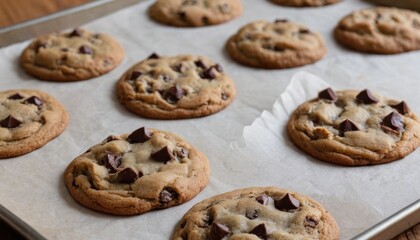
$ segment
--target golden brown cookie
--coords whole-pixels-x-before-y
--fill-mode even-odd
[[[20,64],[27,73],[39,79],[50,81],[64,82],[84,80],[100,76],[110,71],[120,64],[124,56],[124,51],[120,44],[113,38],[103,33],[92,33],[83,29],[76,29],[70,32],[49,34],[36,39],[24,50],[20,58]]]
[[[274,22],[260,21],[256,21],[248,24],[243,27],[227,41],[226,46],[227,51],[234,60],[242,64],[258,68],[279,69],[296,67],[312,63],[321,59],[326,54],[326,48],[323,40],[320,34],[316,33],[301,25],[289,21],[285,19],[279,19]]]
[[[224,239],[239,240],[257,240],[261,239],[280,240],[286,239],[329,240],[339,240],[339,229],[336,222],[328,212],[317,202],[301,194],[273,187],[254,187],[252,188],[241,189],[215,196],[205,200],[195,205],[186,213],[177,227],[173,236],[172,240],[181,240],[185,239],[194,240],[220,240]]]
[[[348,90],[334,92],[332,89],[325,89],[319,93],[318,97],[302,104],[294,112],[288,121],[288,133],[291,139],[299,148],[312,156],[321,160],[337,164],[353,166],[379,164],[389,162],[403,158],[417,148],[420,144],[420,122],[404,101],[400,101],[374,94],[367,90],[360,91]]]
[[[207,184],[210,172],[208,160],[204,155],[182,139],[174,134],[154,129],[148,129],[143,127],[131,133],[118,136],[110,136],[101,143],[92,147],[71,162],[64,173],[64,180],[67,188],[74,199],[81,204],[88,208],[106,213],[118,215],[132,215],[141,214],[156,209],[168,208],[188,201],[198,194]]]
[[[273,2],[280,5],[298,7],[316,7],[328,5],[339,2],[341,0],[270,0]]]
[[[196,27],[220,24],[226,22],[235,18],[242,14],[243,10],[241,0],[210,0],[212,1],[204,0],[157,0],[149,9],[149,14],[152,19],[164,24],[180,27]]]
[[[337,41],[349,48],[359,51],[364,52],[382,54],[393,54],[416,50],[420,49],[420,14],[413,11],[394,8],[380,7],[358,10],[343,18],[338,24],[334,31]]]
[[[0,158],[7,158],[19,156],[33,151],[41,147],[62,133],[67,125],[68,121],[68,114],[62,105],[55,99],[46,93],[36,90],[19,89],[21,90],[10,90],[0,92]]]
[[[120,101],[127,109],[141,116],[150,118],[163,119],[175,119],[192,118],[206,116],[212,114],[221,110],[228,106],[234,99],[236,91],[234,83],[225,73],[222,66],[203,56],[181,55],[171,57],[152,54],[149,58],[136,64],[124,73],[117,84],[117,94]]]

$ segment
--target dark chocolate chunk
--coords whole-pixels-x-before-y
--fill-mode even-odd
[[[37,106],[40,107],[43,105],[43,101],[39,98],[35,96],[33,96],[29,98],[24,101],[23,103],[28,104],[32,104]]]
[[[106,143],[116,140],[118,140],[118,138],[114,136],[110,135],[112,136],[108,136],[105,140]]]
[[[269,235],[267,227],[264,223],[262,223],[258,225],[248,233],[253,234],[257,236],[261,239],[267,239],[268,234]]]
[[[130,143],[143,143],[151,139],[151,137],[153,134],[152,132],[145,127],[141,127],[133,132],[127,137],[127,141]]]
[[[165,164],[173,159],[173,157],[172,153],[168,147],[166,146],[151,154],[151,158],[157,161],[165,163]]]
[[[337,97],[335,92],[330,88],[328,88],[324,90],[320,92],[319,91],[318,97],[321,99],[325,99],[330,101],[335,102],[337,101]]]
[[[258,210],[254,209],[256,210],[251,210],[246,212],[245,215],[248,219],[252,220],[258,218],[259,214],[259,210]]]
[[[121,165],[121,163],[122,157],[120,156],[115,155],[111,153],[107,153],[102,161],[104,164],[106,168],[108,168],[111,173],[115,173],[117,168]]]
[[[160,57],[158,54],[154,53],[153,53],[147,58],[150,59],[159,59]]]
[[[139,175],[136,171],[129,167],[127,167],[118,173],[117,178],[117,182],[122,183],[132,183],[140,177],[143,175],[140,172]]]
[[[219,73],[222,73],[223,71],[223,67],[219,64],[217,64],[213,66]]]
[[[212,225],[214,220],[213,216],[209,214],[205,216],[202,220],[204,224],[203,223],[202,227],[206,227]]]
[[[396,131],[399,131],[403,129],[403,125],[401,117],[397,112],[394,111],[388,115],[382,120],[381,125],[392,129]]]
[[[212,240],[220,240],[226,236],[230,233],[230,231],[228,227],[222,224],[215,222],[214,222],[211,227],[209,239]]]
[[[288,22],[288,19],[277,19],[276,18],[275,23],[283,23]]]
[[[298,209],[300,206],[300,204],[298,200],[294,198],[291,194],[287,193],[283,198],[276,200],[275,201],[275,207],[281,211],[286,211],[286,212]]]
[[[1,121],[0,122],[0,126],[6,128],[15,128],[19,126],[22,122],[15,118],[11,115],[10,115]]]
[[[186,18],[186,13],[181,11],[182,12],[178,12],[178,16],[183,20],[187,19]]]
[[[366,89],[362,91],[356,96],[356,99],[365,104],[371,104],[378,103],[378,99],[375,98],[371,92],[367,89]]]
[[[186,72],[188,70],[188,66],[182,62],[172,67],[173,70],[177,72],[182,73]]]
[[[135,80],[140,76],[142,75],[142,72],[138,71],[133,71],[130,77],[130,80]]]
[[[308,29],[299,29],[299,33],[302,34],[308,34],[312,32]]]
[[[200,59],[194,62],[197,67],[204,69],[208,68],[207,67],[204,62]]]
[[[183,89],[177,85],[175,85],[168,89],[164,92],[164,98],[170,103],[175,103],[179,101],[184,95],[185,93]]]
[[[262,195],[257,197],[256,196],[256,201],[263,205],[267,205],[268,201],[269,201],[269,197],[266,195]]]
[[[8,99],[15,100],[23,99],[24,97],[18,93],[15,94],[10,96],[9,95]]]
[[[395,105],[391,105],[391,107],[397,110],[400,114],[404,115],[409,113],[410,111],[410,110],[407,104],[403,101]]]
[[[79,47],[79,53],[84,54],[89,54],[89,55],[93,54],[93,50],[89,47],[85,45],[81,45],[83,46]]]
[[[75,29],[71,32],[70,32],[68,36],[71,37],[78,37],[82,36],[82,30],[81,30],[77,28]]]
[[[221,96],[222,100],[227,100],[228,99],[228,95],[226,93],[222,93]]]
[[[200,73],[200,77],[204,79],[212,80],[216,78],[216,71],[214,67],[211,67],[206,70]]]
[[[343,134],[348,131],[357,131],[359,130],[357,126],[351,121],[347,119],[345,120],[344,121],[340,123],[339,128],[341,134]]]
[[[317,226],[318,222],[318,221],[311,217],[307,217],[305,220],[305,226],[309,227],[314,228]]]
[[[164,188],[161,192],[159,196],[159,201],[162,203],[167,203],[171,201],[172,201],[178,197],[178,193],[173,190],[170,188]]]

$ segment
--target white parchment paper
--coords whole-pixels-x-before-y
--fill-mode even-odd
[[[11,159],[0,160],[0,203],[17,215],[49,239],[169,239],[175,226],[185,212],[194,204],[213,195],[243,187],[274,185],[303,193],[321,202],[335,217],[341,229],[343,239],[348,239],[366,229],[419,198],[420,194],[419,151],[413,153],[403,160],[379,166],[350,168],[324,163],[307,156],[295,148],[285,135],[284,126],[291,110],[306,99],[314,96],[320,88],[329,85],[336,89],[361,89],[368,88],[376,92],[405,100],[412,110],[420,114],[420,101],[418,96],[420,69],[420,51],[390,56],[368,55],[350,51],[339,46],[332,37],[332,30],[339,19],[350,11],[371,6],[363,1],[351,0],[321,8],[291,8],[281,7],[264,0],[243,0],[245,11],[241,17],[225,24],[202,28],[176,28],[158,24],[147,18],[147,8],[154,1],[147,1],[97,20],[83,26],[92,31],[107,33],[116,37],[126,49],[126,58],[120,66],[108,74],[91,80],[71,83],[56,83],[37,80],[23,72],[18,65],[19,54],[30,43],[28,41],[0,49],[0,90],[23,88],[37,89],[48,92],[64,104],[70,115],[70,122],[63,134],[40,149],[26,155]],[[131,132],[141,126],[152,127],[174,132],[193,144],[209,158],[212,171],[209,185],[196,198],[180,206],[132,217],[117,217],[95,212],[80,206],[69,195],[63,183],[62,174],[69,162],[89,148],[111,134],[118,134]],[[129,112],[119,104],[115,96],[115,83],[122,73],[133,64],[149,56],[153,51],[163,55],[171,55],[187,53],[205,55],[222,64],[225,70],[235,81],[237,88],[237,97],[233,104],[223,111],[209,117],[188,120],[162,121],[141,118]],[[325,58],[314,64],[294,69],[280,70],[266,70],[244,67],[232,61],[224,51],[225,40],[240,27],[253,20],[262,19],[273,20],[277,18],[286,18],[303,24],[323,35],[329,50]],[[325,82],[315,77],[300,73],[291,80],[292,75],[300,71],[306,71],[321,77]]]

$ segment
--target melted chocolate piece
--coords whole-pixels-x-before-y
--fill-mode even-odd
[[[211,67],[206,70],[200,73],[200,77],[204,79],[212,80],[216,78],[216,71],[214,67]]]
[[[401,117],[397,112],[394,111],[388,115],[382,120],[381,125],[392,129],[396,131],[400,131],[403,129],[403,125]]]
[[[359,130],[357,126],[351,121],[347,119],[345,120],[344,121],[340,123],[339,128],[341,134],[343,134],[348,131],[357,131]]]
[[[178,197],[178,193],[173,190],[170,188],[164,188],[161,192],[159,196],[159,201],[162,203],[167,203],[171,201],[172,201]]]
[[[173,159],[173,156],[170,150],[170,149],[166,146],[151,154],[151,158],[157,161],[165,163],[165,164]]]
[[[24,97],[18,93],[15,94],[10,96],[9,95],[8,99],[15,100],[23,99]]]
[[[311,217],[307,217],[305,220],[305,226],[309,227],[314,228],[317,226],[318,222],[318,221]]]
[[[121,163],[122,157],[120,156],[115,155],[111,153],[107,153],[109,154],[106,154],[103,160],[102,160],[106,168],[108,168],[111,173],[115,173],[117,168],[121,165]]]
[[[256,198],[255,200],[261,204],[263,205],[267,205],[269,200],[269,197],[266,195],[262,195],[257,197]]]
[[[182,73],[186,72],[188,70],[188,66],[185,64],[181,62],[181,63],[178,64],[172,67],[173,70],[177,72]]]
[[[86,54],[91,55],[93,54],[93,50],[89,47],[85,45],[83,45],[78,49],[80,50],[78,50],[80,54]]]
[[[70,32],[68,36],[71,38],[72,37],[81,37],[82,35],[82,30],[81,30],[77,28],[75,29],[71,32]]]
[[[253,234],[259,237],[259,238],[264,240],[267,239],[268,233],[269,235],[267,227],[264,223],[262,223],[258,225],[248,233]]]
[[[113,141],[118,140],[118,138],[114,136],[110,135],[112,136],[108,136],[105,140],[105,142],[108,142],[106,143]]]
[[[215,222],[214,222],[210,230],[210,234],[209,239],[212,240],[220,240],[229,234],[230,234],[230,231],[228,227],[222,224]]]
[[[259,210],[253,209],[255,210],[247,211],[245,214],[245,215],[248,219],[253,220],[257,218],[258,218],[259,214]]]
[[[130,80],[135,80],[142,75],[142,72],[138,71],[133,71],[130,77]]]
[[[371,92],[367,89],[366,89],[362,91],[356,96],[356,99],[365,104],[371,104],[378,103],[378,99],[375,98]]]
[[[151,139],[151,138],[153,134],[151,131],[144,127],[141,127],[133,132],[127,137],[127,141],[130,143],[143,143]]]
[[[143,175],[140,172],[139,174],[134,170],[133,169],[128,167],[119,172],[117,176],[117,182],[122,183],[132,183],[140,177]]]
[[[391,105],[391,107],[397,110],[400,114],[404,115],[409,113],[410,111],[410,110],[407,104],[403,101],[395,105]]]
[[[208,68],[207,67],[201,59],[198,60],[194,62],[197,68],[198,67],[204,69]]]
[[[158,54],[154,53],[153,53],[147,58],[150,59],[159,59],[160,57]]]
[[[299,208],[300,206],[300,204],[298,200],[294,198],[291,194],[287,193],[284,197],[278,200],[275,200],[275,207],[281,211],[285,211],[287,212],[295,210]]]
[[[324,90],[320,92],[319,91],[318,97],[321,99],[325,99],[330,101],[335,102],[337,101],[337,97],[335,92],[330,88],[328,88]]]
[[[10,115],[1,121],[0,122],[0,126],[6,128],[15,128],[19,126],[22,122],[15,118],[11,115]]]
[[[163,95],[164,95],[165,100],[170,103],[175,103],[179,101],[184,95],[185,93],[183,89],[177,85],[175,85],[165,91]]]
[[[213,66],[219,73],[222,73],[223,71],[223,67],[219,64],[217,64]]]
[[[23,103],[28,104],[32,104],[38,106],[36,107],[41,107],[43,105],[43,101],[39,98],[35,96],[33,96],[29,98],[24,101]]]

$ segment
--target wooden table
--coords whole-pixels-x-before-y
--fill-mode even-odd
[[[55,12],[83,4],[91,0],[0,0],[0,27],[4,27],[8,26],[25,21],[29,20]],[[420,240],[420,223],[412,228],[401,234],[392,240]],[[1,225],[0,230],[2,230]]]

